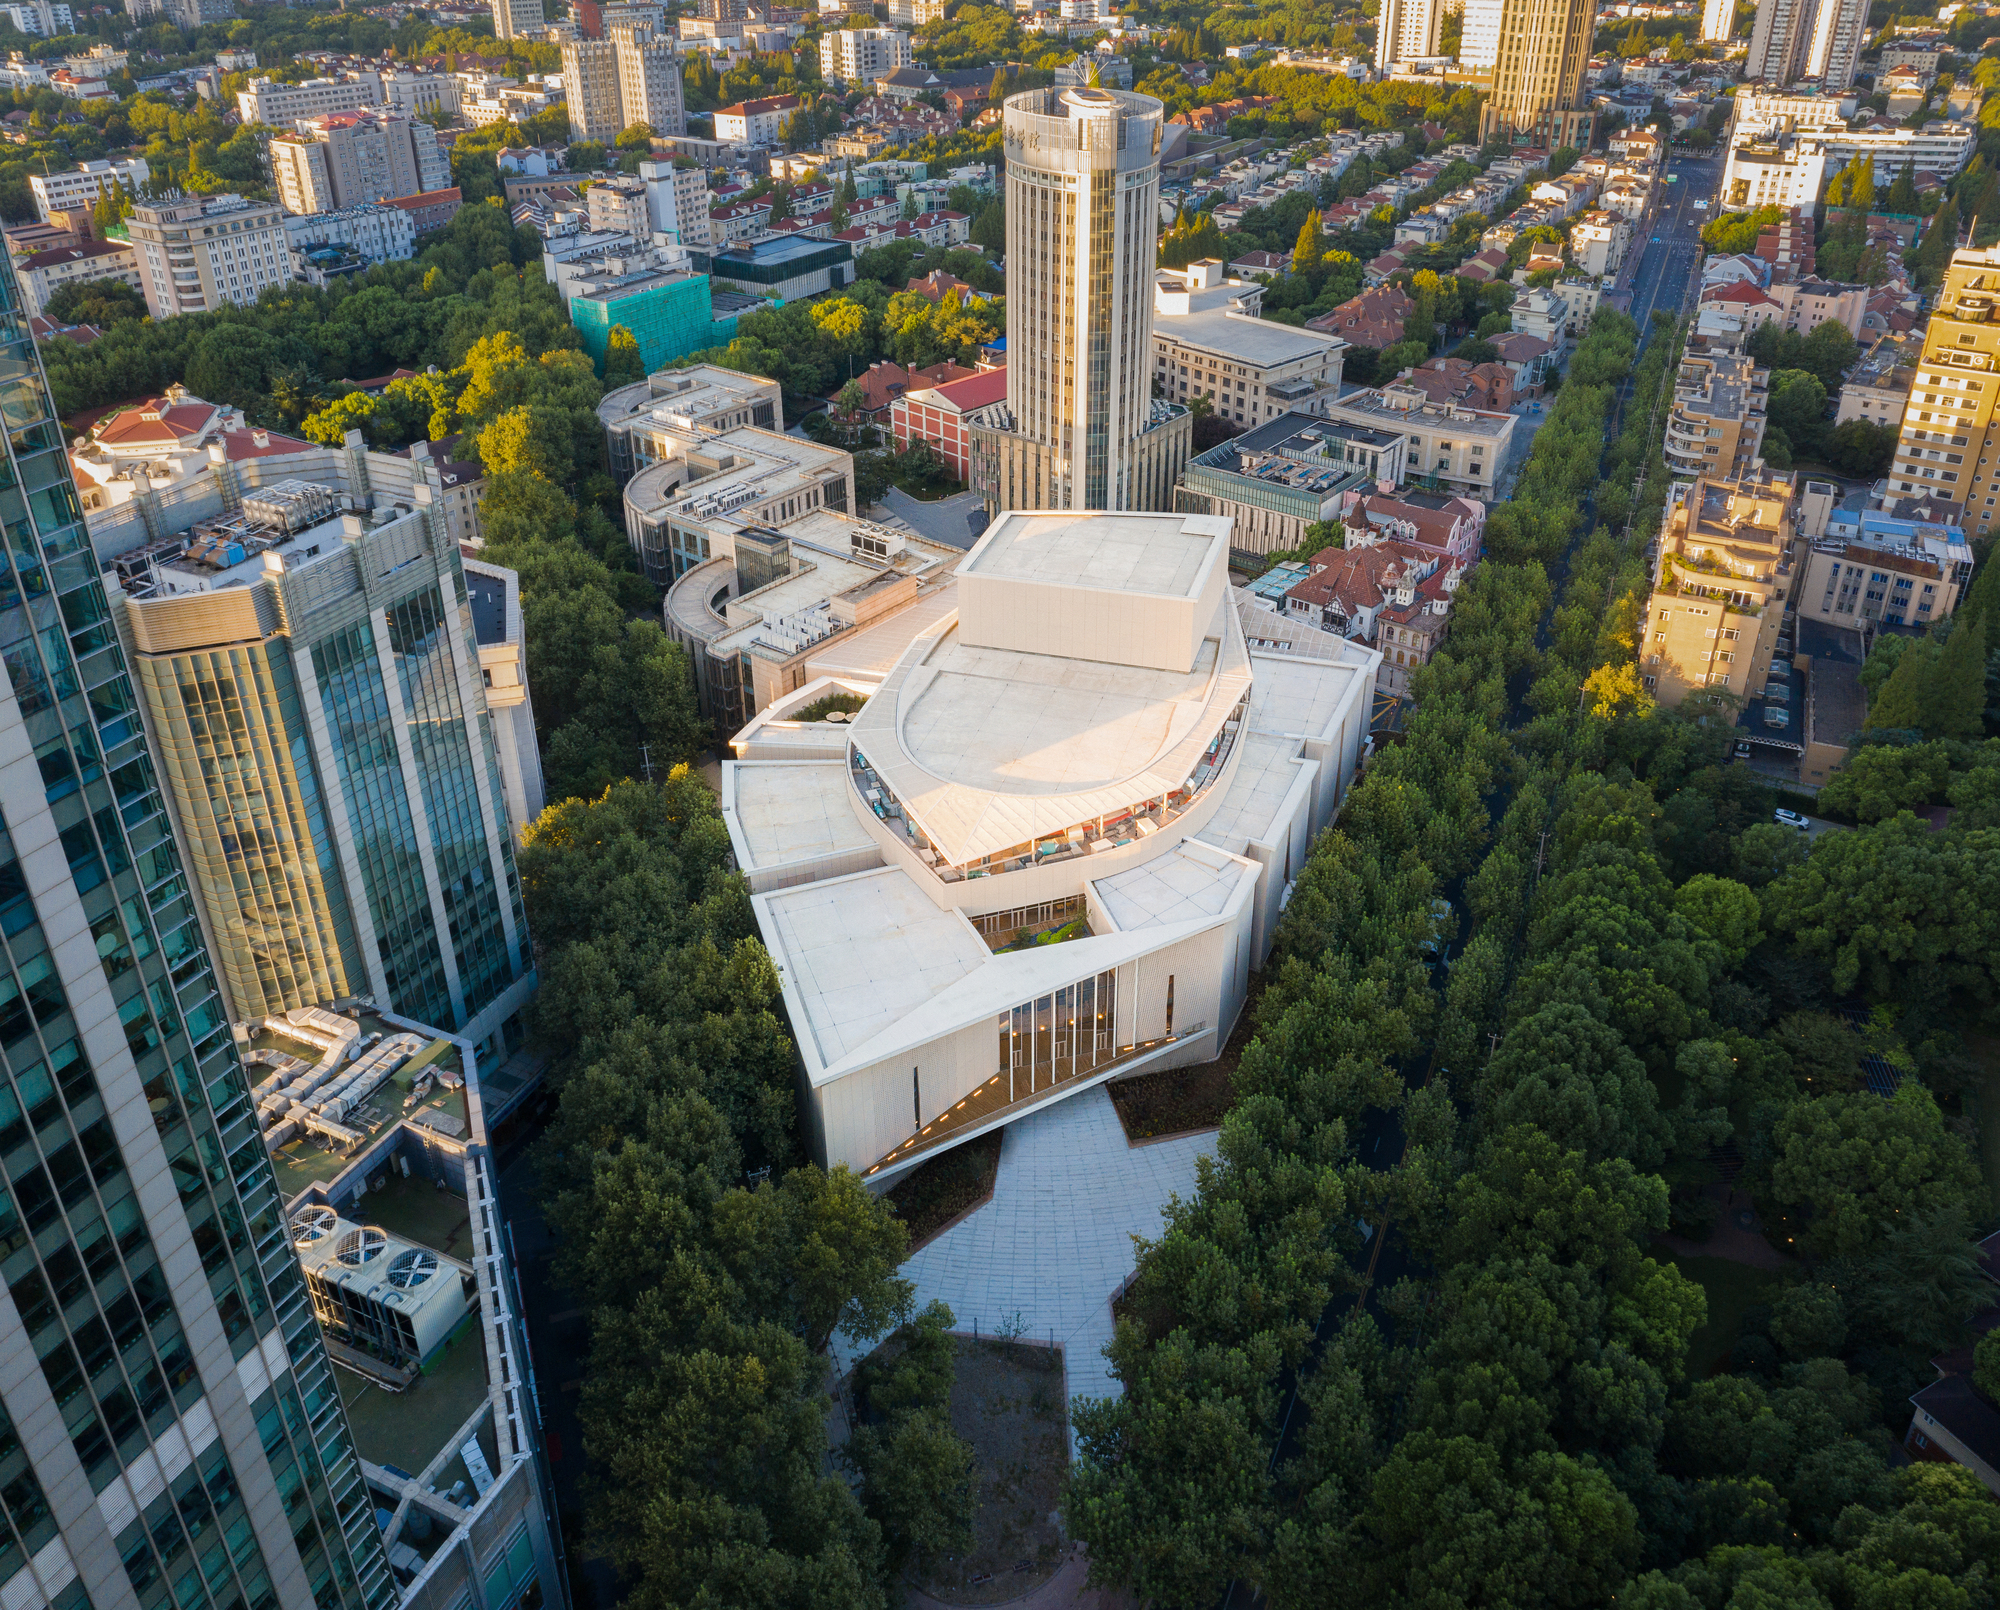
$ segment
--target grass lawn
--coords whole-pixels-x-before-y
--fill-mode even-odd
[[[1707,1377],[1726,1359],[1737,1338],[1742,1316],[1751,1307],[1768,1301],[1782,1283],[1781,1276],[1723,1258],[1669,1255],[1669,1260],[1704,1289],[1708,1303],[1708,1319],[1692,1338],[1688,1358],[1688,1374],[1694,1381]]]

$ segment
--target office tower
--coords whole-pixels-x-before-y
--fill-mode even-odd
[[[659,136],[684,134],[683,63],[676,39],[659,34],[648,23],[619,21],[613,11],[607,9],[605,25],[610,38],[565,41],[562,46],[566,109],[573,139],[613,142],[630,126],[643,122]]]
[[[1760,0],[1744,70],[1745,78],[1784,87],[1803,75],[1813,33],[1815,0]]]
[[[1462,30],[1458,61],[1461,67],[1489,69],[1496,64],[1505,0],[1465,0],[1462,17]]]
[[[749,12],[748,0],[698,0],[698,16],[713,21],[741,21],[747,19]],[[938,0],[938,11],[942,12],[942,0]],[[891,21],[897,20],[892,16]]]
[[[1378,34],[1375,63],[1378,69],[1386,69],[1395,63],[1436,55],[1441,24],[1440,0],[1383,0],[1378,19]]]
[[[1993,530],[2000,485],[2000,352],[2000,248],[1957,250],[1948,268],[1925,330],[1920,363],[1905,406],[1900,436],[1888,478],[1888,491],[1897,497],[1927,497],[1959,505],[1966,533],[1985,535]]]
[[[36,349],[24,335],[5,348],[8,488],[0,496],[10,540],[0,572],[0,1112],[9,1189],[0,1210],[0,1272],[8,1283],[10,1344],[0,1365],[0,1465],[9,1523],[0,1529],[0,1577],[9,1604],[98,1610],[385,1609],[397,1598],[342,1406],[294,1253],[137,713],[135,691],[107,609]],[[21,320],[12,268],[0,268],[0,306]]]
[[[534,36],[546,26],[543,0],[491,0],[495,35],[502,39]]]
[[[1708,42],[1728,42],[1733,38],[1735,21],[1736,0],[1704,0],[1701,39]]]
[[[1034,90],[1006,98],[1002,122],[1006,157],[1008,385],[1006,401],[980,411],[973,424],[974,475],[991,509],[1166,510],[1193,437],[1188,409],[1151,396],[1153,292],[1162,102],[1134,93],[1088,88]]]
[[[281,202],[294,215],[340,210],[445,188],[450,182],[449,160],[437,144],[436,131],[429,123],[377,108],[323,114],[300,122],[295,133],[276,136],[268,144],[272,169]]]
[[[187,312],[214,311],[225,303],[243,305],[255,302],[264,288],[292,282],[292,268],[283,210],[272,204],[248,202],[234,194],[136,205],[127,222],[128,236],[138,255],[149,312],[156,320]]]
[[[151,594],[114,600],[233,1019],[242,1020],[354,995],[372,995],[380,1008],[485,1042],[524,1001],[533,971],[507,812],[460,555],[433,504],[372,526],[344,514],[247,558],[239,546],[161,566]]]
[[[1817,80],[1821,89],[1828,92],[1842,92],[1852,85],[1859,53],[1867,32],[1868,0],[1819,0],[1806,67],[1806,76]]]
[[[1566,145],[1581,150],[1589,148],[1593,120],[1583,93],[1583,77],[1591,53],[1594,9],[1588,0],[1505,0],[1491,96],[1482,111],[1479,139],[1483,142],[1499,136],[1552,151]]]

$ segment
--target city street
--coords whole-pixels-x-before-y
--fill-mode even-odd
[[[1634,247],[1639,262],[1624,278],[1632,292],[1631,313],[1644,331],[1656,308],[1678,313],[1693,296],[1692,282],[1698,280],[1701,253],[1700,230],[1717,215],[1713,200],[1719,187],[1724,163],[1720,157],[1684,157],[1669,158],[1668,172],[1678,176],[1680,182],[1666,186],[1667,198],[1643,225],[1644,232]],[[1700,211],[1692,204],[1698,200],[1712,203]]]

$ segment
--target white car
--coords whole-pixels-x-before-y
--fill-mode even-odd
[[[1697,199],[1692,202],[1693,210],[1702,211],[1706,210],[1709,204],[1707,200],[1703,199]]]
[[[1774,820],[1780,825],[1793,827],[1802,832],[1808,831],[1810,824],[1808,818],[1800,813],[1784,808],[1777,808],[1774,813]]]

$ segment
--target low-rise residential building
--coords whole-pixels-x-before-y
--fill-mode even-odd
[[[1477,410],[1450,403],[1432,403],[1421,389],[1395,382],[1373,390],[1351,393],[1328,408],[1329,419],[1403,434],[1407,441],[1406,474],[1419,484],[1488,499],[1495,496],[1499,475],[1506,464],[1517,420],[1513,414]]]
[[[142,156],[120,161],[94,160],[81,163],[76,169],[49,175],[30,172],[27,177],[39,218],[46,223],[53,211],[88,213],[107,187],[142,194],[151,172]]]
[[[682,438],[674,433],[695,430],[721,432],[745,425],[769,431],[783,430],[782,391],[778,381],[703,363],[683,368],[658,371],[642,381],[605,393],[596,410],[606,431],[606,467],[621,486],[635,473],[672,454]]]
[[[1464,566],[1391,539],[1379,539],[1360,547],[1328,548],[1309,560],[1307,574],[1288,589],[1283,601],[1283,613],[1332,634],[1369,644],[1382,656],[1376,672],[1376,690],[1396,698],[1409,697],[1413,673],[1431,657],[1444,635],[1452,596],[1464,574]]]
[[[1886,509],[1836,508],[1825,533],[1810,544],[1796,598],[1799,616],[1838,627],[1889,626],[1922,627],[1951,616],[1971,577],[1974,556],[1952,506],[1905,499]]]
[[[1523,331],[1511,331],[1488,338],[1499,354],[1499,360],[1511,373],[1515,400],[1540,397],[1545,389],[1549,373],[1554,369],[1557,349],[1547,340]]]
[[[66,284],[114,280],[143,291],[135,250],[125,241],[91,240],[78,245],[58,247],[38,252],[16,263],[15,268],[27,314],[32,317],[43,313],[51,297]]]
[[[302,257],[328,245],[354,248],[367,262],[406,261],[414,256],[417,231],[416,220],[408,210],[388,205],[368,205],[285,219],[286,238],[295,257]]]
[[[903,394],[890,402],[889,413],[893,438],[900,451],[919,443],[928,446],[960,482],[971,478],[971,430],[975,424],[995,422],[1006,397],[1006,371],[1004,367],[968,373],[961,371],[953,378],[926,384],[914,376]]]
[[[1576,264],[1584,273],[1599,276],[1617,273],[1622,266],[1632,238],[1632,227],[1630,221],[1616,213],[1601,210],[1583,214],[1572,227],[1570,246]]]
[[[1826,322],[1838,323],[1859,341],[1865,335],[1864,318],[1868,308],[1870,289],[1867,285],[1842,284],[1812,279],[1781,281],[1775,278],[1769,293],[1782,307],[1784,328],[1805,334]]]
[[[1877,341],[1846,378],[1839,392],[1836,426],[1858,418],[1880,426],[1899,427],[1914,380],[1921,349],[1920,341],[1903,337],[1885,337]]]
[[[754,99],[718,109],[713,115],[716,140],[748,145],[773,145],[779,142],[784,124],[801,106],[800,98],[795,94],[783,94]]]
[[[1326,313],[1307,321],[1306,328],[1337,334],[1351,346],[1381,351],[1402,341],[1405,321],[1415,308],[1415,302],[1400,285],[1383,284],[1367,290]]]
[[[1791,478],[1765,472],[1739,479],[1698,477],[1675,493],[1675,501],[1661,535],[1655,581],[1645,614],[1641,668],[1645,685],[1663,705],[1678,705],[1692,692],[1715,689],[1743,701],[1759,694],[1766,680],[1794,572],[1795,517]]]
[[[1189,459],[1174,492],[1175,508],[1188,513],[1226,516],[1231,521],[1230,546],[1239,556],[1254,557],[1302,546],[1312,525],[1342,518],[1353,497],[1372,487],[1395,485],[1404,478],[1410,455],[1402,431],[1384,426],[1332,421],[1305,414],[1290,414],[1248,430]]]
[[[1513,369],[1501,362],[1474,363],[1458,357],[1438,356],[1401,372],[1399,382],[1423,391],[1432,403],[1453,403],[1475,409],[1504,411],[1514,406]]]
[[[1212,261],[1179,271],[1185,289],[1173,289],[1166,271],[1156,281],[1154,328],[1155,384],[1158,395],[1180,404],[1208,395],[1219,416],[1241,425],[1258,425],[1288,413],[1322,414],[1339,393],[1347,341],[1339,335],[1263,319],[1237,296],[1228,294]]]
[[[1487,507],[1477,499],[1407,487],[1385,492],[1378,487],[1348,493],[1341,515],[1347,547],[1364,546],[1374,540],[1391,540],[1428,552],[1445,561],[1468,566],[1476,562],[1481,551]]]
[[[1685,354],[1674,384],[1674,401],[1665,429],[1663,452],[1671,475],[1733,481],[1748,477],[1761,454],[1767,421],[1769,374],[1745,354]]]

